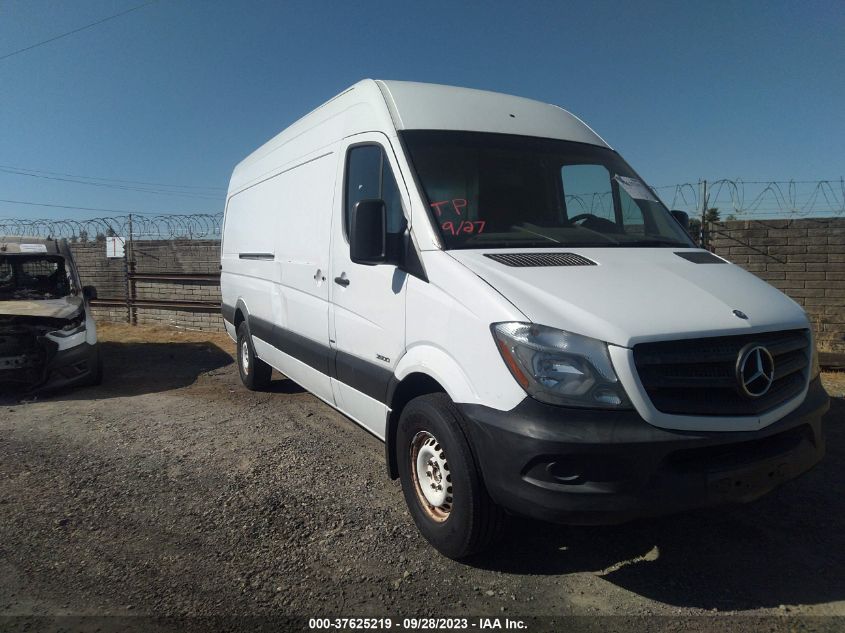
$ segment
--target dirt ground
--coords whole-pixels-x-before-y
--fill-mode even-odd
[[[268,392],[254,393],[242,388],[232,359],[233,345],[225,335],[123,326],[101,327],[106,370],[103,385],[52,394],[21,403],[9,398],[0,407],[0,616],[63,615],[189,615],[412,616],[665,615],[715,623],[737,613],[759,619],[770,615],[845,616],[845,385],[843,374],[825,375],[826,386],[836,398],[827,417],[828,455],[818,468],[752,505],[605,527],[565,527],[514,519],[497,550],[461,564],[441,557],[422,540],[406,512],[399,484],[386,479],[382,443],[284,377],[277,376]]]

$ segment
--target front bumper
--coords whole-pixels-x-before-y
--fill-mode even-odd
[[[100,369],[100,351],[99,344],[91,344],[84,342],[76,346],[55,352],[47,363],[43,380],[35,389],[40,390],[52,390],[82,384],[88,384],[96,380]]]
[[[829,407],[829,399],[818,379],[814,379],[801,406],[782,419],[756,432],[702,432],[672,431],[650,425],[634,411],[603,411],[556,407],[527,398],[511,411],[504,412],[479,405],[459,405],[488,490],[493,500],[514,513],[555,522],[592,525],[618,523],[639,517],[666,514],[700,507],[750,501],[809,470],[822,459],[825,450],[821,418]]]
[[[30,393],[56,389],[94,382],[98,377],[100,369],[100,354],[99,345],[85,342],[62,350],[58,349],[58,345],[47,337],[38,337],[38,350],[36,354],[31,353],[26,365],[16,368],[10,363],[0,374],[0,388]]]

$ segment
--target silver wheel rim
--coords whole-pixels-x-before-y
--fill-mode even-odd
[[[447,520],[453,507],[452,482],[450,469],[444,449],[433,435],[426,431],[421,431],[415,435],[411,443],[410,458],[413,478],[418,500],[426,513],[432,520],[439,522]]]
[[[249,371],[249,350],[248,343],[245,339],[241,345],[241,360],[242,366],[244,373],[248,375]]]

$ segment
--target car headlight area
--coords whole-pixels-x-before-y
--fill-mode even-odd
[[[71,319],[64,325],[60,328],[47,333],[46,337],[57,344],[59,351],[72,348],[86,342],[87,329],[85,312],[83,311]]]
[[[631,409],[631,404],[614,370],[608,353],[607,344],[601,341],[569,332],[533,323],[504,322],[491,325],[491,329],[499,350],[505,363],[516,380],[530,396],[542,402],[568,406],[613,409]]]

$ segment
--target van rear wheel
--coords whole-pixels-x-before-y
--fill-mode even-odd
[[[246,321],[242,321],[238,327],[237,332],[237,358],[240,377],[244,385],[251,390],[259,390],[267,387],[270,383],[272,367],[260,359],[256,357]]]
[[[446,394],[437,393],[418,397],[407,404],[402,413],[398,424],[396,440],[397,461],[404,497],[416,525],[427,541],[448,558],[459,559],[484,550],[492,544],[501,532],[503,521],[503,512],[489,497],[462,427],[461,414]]]

